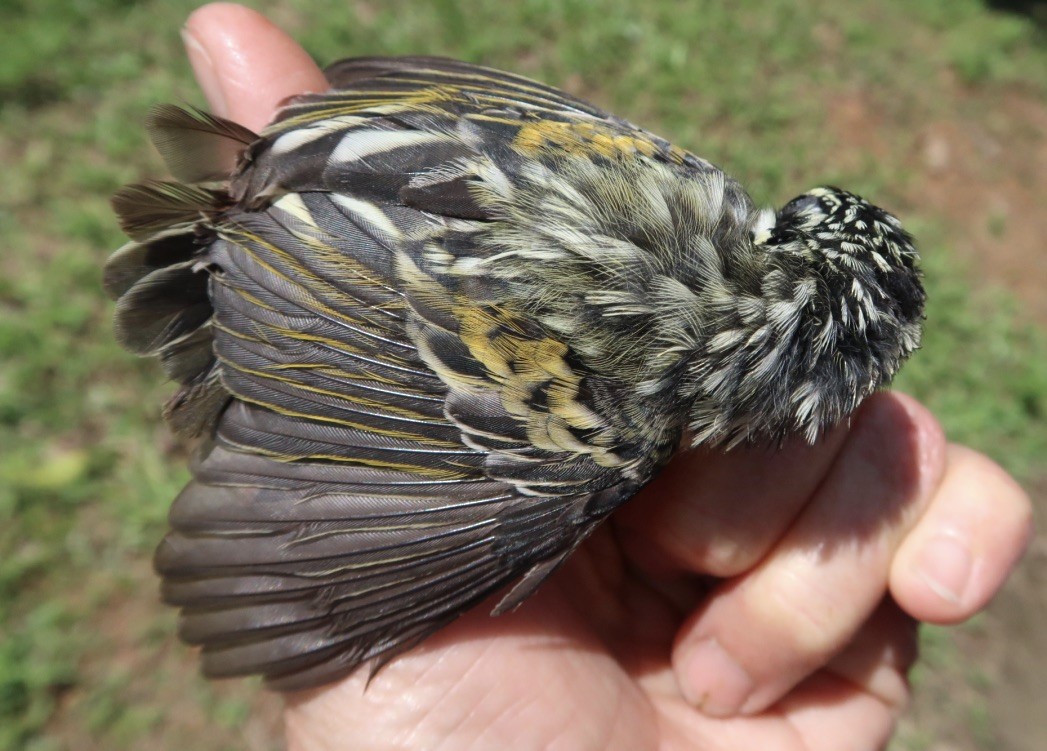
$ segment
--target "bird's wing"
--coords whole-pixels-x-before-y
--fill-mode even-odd
[[[343,122],[340,142],[328,153],[327,178],[334,180],[341,146],[341,183],[291,192],[276,149],[287,130],[262,140],[267,171],[285,189],[256,208],[213,187],[155,184],[124,190],[115,202],[133,241],[109,261],[105,286],[117,299],[117,332],[135,352],[158,355],[183,388],[167,408],[175,427],[212,436],[193,465],[194,478],[171,508],[172,530],[156,554],[166,600],[182,608],[181,634],[188,642],[203,645],[205,673],[216,676],[262,673],[276,689],[302,688],[335,679],[371,659],[376,666],[425,637],[492,593],[516,581],[495,610],[509,609],[532,592],[603,516],[634,493],[645,479],[623,471],[612,427],[595,411],[568,347],[519,312],[456,287],[426,268],[425,258],[448,226],[482,219],[446,218],[403,204],[404,172],[412,163],[428,170],[466,157],[469,142],[419,131],[407,139],[378,115],[373,129]],[[238,139],[244,134],[188,113],[174,129],[180,137]],[[183,174],[211,175],[182,164]]]
[[[340,60],[325,68],[324,73],[332,88],[343,92],[343,98],[332,101],[335,106],[354,101],[372,101],[378,97],[402,100],[406,97],[430,96],[438,90],[448,93],[454,92],[455,106],[478,105],[485,108],[510,106],[532,108],[547,113],[560,113],[624,122],[587,102],[563,91],[516,74],[448,58],[425,56],[402,56],[398,57],[359,57]],[[293,117],[294,109],[280,117]]]
[[[270,200],[289,190],[337,190],[346,183],[345,155],[370,156],[375,139],[342,140],[353,130],[399,139],[403,147],[396,155],[408,169],[390,169],[379,154],[374,170],[368,158],[360,158],[352,168],[385,175],[386,180],[407,179],[411,173],[439,163],[450,163],[464,154],[434,149],[418,134],[455,133],[459,143],[478,145],[510,166],[522,159],[541,160],[567,151],[588,152],[597,157],[610,158],[640,154],[688,170],[715,170],[711,164],[632,124],[571,95],[523,77],[472,64],[437,57],[400,57],[392,58],[355,58],[338,61],[325,70],[334,90],[290,98],[250,152],[250,168],[233,186],[234,197],[259,202]],[[359,185],[355,187],[369,191],[389,189],[389,184]]]

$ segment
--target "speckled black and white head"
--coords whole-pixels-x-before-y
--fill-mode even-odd
[[[739,296],[691,367],[698,392],[689,420],[696,442],[733,442],[749,439],[779,440],[798,431],[813,440],[821,429],[842,420],[866,397],[889,382],[904,360],[919,346],[925,299],[912,238],[892,215],[857,196],[836,188],[818,188],[793,199],[776,214],[765,212],[753,223],[752,248],[760,264],[760,279],[752,294]]]

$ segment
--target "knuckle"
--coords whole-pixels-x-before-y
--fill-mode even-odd
[[[865,610],[861,605],[865,595],[853,590],[844,592],[828,577],[822,576],[801,560],[789,565],[782,565],[769,585],[766,596],[760,598],[764,603],[761,617],[773,624],[783,640],[791,643],[792,650],[804,660],[821,661],[836,651],[857,626]]]

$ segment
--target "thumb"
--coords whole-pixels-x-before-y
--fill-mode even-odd
[[[329,87],[320,69],[307,53],[290,37],[266,18],[255,11],[234,3],[214,3],[202,7],[191,14],[182,32],[187,54],[197,79],[214,113],[239,123],[253,130],[259,130],[270,121],[279,103],[287,97],[308,92],[324,91]]]

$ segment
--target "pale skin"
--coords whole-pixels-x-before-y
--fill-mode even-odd
[[[886,742],[910,697],[906,674],[916,657],[916,623],[959,624],[984,608],[1005,582],[1033,535],[1029,498],[1007,474],[983,455],[946,441],[935,418],[915,400],[899,394],[880,394],[867,401],[848,426],[832,430],[813,447],[794,440],[781,450],[694,451],[679,456],[659,478],[603,525],[537,595],[511,614],[491,619],[482,606],[384,668],[365,690],[365,673],[324,688],[287,696],[285,718],[290,749],[385,749],[550,749],[835,751],[877,749]],[[265,126],[284,97],[328,88],[318,66],[293,40],[253,10],[221,2],[198,9],[188,20],[184,35],[190,60],[213,111],[255,130]]]

